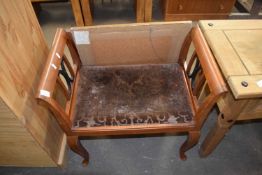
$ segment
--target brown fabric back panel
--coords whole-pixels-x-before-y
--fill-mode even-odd
[[[78,92],[74,123],[74,127],[90,127],[109,126],[128,125],[151,124],[157,123],[168,124],[185,123],[192,122],[193,113],[190,104],[190,100],[185,81],[182,68],[177,64],[158,64],[154,65],[140,65],[118,66],[83,66],[80,71],[80,79],[78,87]]]

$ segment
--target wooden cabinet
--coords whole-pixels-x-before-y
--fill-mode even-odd
[[[63,163],[66,146],[66,139],[57,122],[52,118],[52,114],[47,110],[37,104],[35,97],[35,92],[38,84],[38,80],[49,51],[39,24],[34,13],[30,0],[11,0],[7,1],[0,1],[0,38],[1,42],[0,47],[0,166],[34,166],[38,167],[49,166],[57,166]]]
[[[234,5],[235,1],[236,0],[164,0],[163,3],[163,11],[165,20],[169,21],[170,20],[195,20],[204,19],[227,18],[231,11]]]

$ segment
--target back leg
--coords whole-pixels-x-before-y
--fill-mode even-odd
[[[180,157],[182,160],[186,160],[187,159],[187,155],[186,157],[185,152],[189,150],[191,148],[198,143],[200,135],[200,131],[191,131],[188,133],[188,137],[187,139],[183,144],[180,149]]]
[[[87,166],[89,162],[89,154],[85,148],[83,146],[80,141],[78,136],[67,136],[67,140],[68,144],[72,151],[73,151],[85,159],[82,162],[83,166]]]

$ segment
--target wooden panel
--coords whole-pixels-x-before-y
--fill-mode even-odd
[[[232,10],[236,1],[237,0],[220,0],[219,8],[219,12],[222,13],[231,13]]]
[[[73,33],[81,31],[89,35],[89,39],[90,43],[86,44],[80,44],[76,41],[77,46],[83,65],[91,65],[128,64],[158,63],[177,62],[181,47],[187,34],[191,30],[192,24],[191,22],[171,22],[169,23],[156,23],[136,24],[114,25],[94,26],[90,27],[72,28],[71,30]]]
[[[174,13],[215,13],[219,12],[220,8],[220,2],[218,1],[200,0],[179,0],[177,1],[169,1],[169,3],[170,7],[167,9],[171,10],[167,12]]]
[[[262,53],[261,55],[262,47],[262,29],[260,30],[228,30],[224,31],[230,42],[239,56],[242,62],[249,73],[249,74],[253,75],[258,74],[262,74]]]
[[[261,98],[259,99],[255,99],[249,100],[248,104],[246,106],[240,115],[237,120],[244,120],[257,119],[261,119],[262,117],[262,100]]]
[[[60,148],[66,145],[62,145],[63,137],[63,133],[59,126],[48,111],[39,105],[38,105],[34,96],[38,83],[48,52],[47,44],[46,43],[31,4],[30,0],[12,0],[8,1],[0,1],[0,40],[2,41],[0,45],[0,96],[13,113],[23,128],[27,128],[28,134],[33,136],[35,140],[35,144],[42,148],[53,161],[54,162],[39,155],[33,155],[36,156],[43,157],[43,161],[47,161],[37,165],[41,166],[49,165],[58,162],[60,154]],[[26,165],[24,161],[16,162],[14,155],[9,155],[8,163],[13,161],[20,164],[20,166],[29,166],[30,162]],[[18,150],[22,147],[19,144],[19,138],[16,144],[11,145],[16,146]],[[33,153],[29,147],[28,150],[28,156]],[[36,162],[32,161],[31,163],[36,166]],[[2,155],[0,159],[3,159]]]
[[[164,3],[163,8],[164,16],[165,20],[190,20],[209,19],[220,19],[227,18],[235,2],[235,0],[218,0],[214,1],[208,0],[166,0],[162,3]]]
[[[164,2],[164,6],[165,10],[164,8],[166,14],[169,13],[173,13],[178,10],[179,1],[174,0],[176,1],[165,0]]]
[[[224,34],[224,32],[219,30],[205,30],[204,33],[207,41],[224,75],[227,80],[229,76],[234,75],[248,75],[248,71],[247,73],[245,66],[242,63],[239,57],[235,52],[234,48],[232,46],[228,41],[228,40]]]
[[[44,150],[34,141],[32,137],[28,132],[22,125],[21,121],[17,120],[16,116],[12,112],[0,98],[0,154],[1,156],[0,161],[0,165],[4,165],[27,166],[56,166],[56,165]],[[29,153],[30,150],[30,155]]]
[[[228,17],[228,14],[222,13],[211,13],[205,14],[193,13],[191,14],[165,14],[164,18],[166,22],[167,21],[176,21],[191,20],[196,21],[202,19],[224,19]]]
[[[240,114],[241,113],[248,102],[248,100],[235,100],[235,99],[232,93],[228,92],[230,93],[226,93],[223,97],[218,100],[217,104],[220,111],[220,112],[224,114],[226,119],[230,119],[234,120],[238,118],[238,114]],[[228,123],[223,123],[226,125],[233,125],[230,122]]]
[[[235,97],[236,98],[238,99],[243,98],[255,98],[262,97],[262,75],[254,75],[252,76],[233,76],[229,77],[228,82]],[[246,87],[242,86],[240,82],[244,81],[248,83],[248,86]],[[259,81],[261,82],[259,86]]]
[[[237,115],[237,120],[242,120],[257,119],[261,119],[262,117],[262,99],[260,98],[251,99],[245,100],[246,99],[240,100],[235,100],[232,93],[228,93],[227,95],[222,98],[220,98],[217,104],[219,108],[222,112],[226,110],[231,110],[232,115],[233,114],[239,109],[239,105],[238,107],[237,104],[235,108],[232,108],[232,104],[239,103],[239,101],[241,101],[245,104],[239,115],[238,117]]]

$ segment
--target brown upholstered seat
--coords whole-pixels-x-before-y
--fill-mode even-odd
[[[193,113],[191,107],[191,101],[183,71],[179,64],[160,64],[150,65],[145,65],[111,66],[82,66],[80,70],[80,79],[77,94],[77,101],[75,109],[74,123],[74,127],[92,127],[109,126],[130,125],[153,124],[168,124],[193,123]]]

